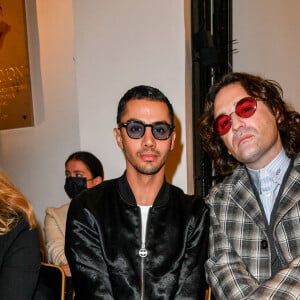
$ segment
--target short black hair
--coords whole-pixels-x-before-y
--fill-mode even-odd
[[[170,120],[171,120],[171,125],[174,125],[174,111],[172,105],[168,99],[159,89],[149,86],[143,85],[139,85],[128,90],[119,101],[117,115],[117,124],[120,124],[122,115],[124,114],[125,109],[127,102],[134,99],[137,100],[149,99],[149,100],[162,102],[166,104],[168,108]]]

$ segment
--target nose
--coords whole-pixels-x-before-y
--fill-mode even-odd
[[[146,126],[145,131],[143,138],[143,143],[145,147],[149,147],[150,148],[154,147],[154,146],[156,142],[151,130],[151,127],[147,127]]]
[[[235,113],[232,113],[231,116],[231,126],[233,131],[238,131],[240,128],[245,126],[245,119],[240,117]]]

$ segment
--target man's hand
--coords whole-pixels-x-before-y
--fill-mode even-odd
[[[64,271],[66,276],[69,277],[73,276],[71,274],[71,272],[68,264],[63,265],[60,267],[62,267]]]

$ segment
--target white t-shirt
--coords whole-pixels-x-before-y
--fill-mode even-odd
[[[145,245],[146,232],[146,228],[148,216],[149,210],[151,206],[139,206],[141,210],[142,229],[142,244]]]

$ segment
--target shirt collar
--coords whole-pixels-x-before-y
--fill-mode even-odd
[[[268,165],[261,169],[256,170],[248,167],[247,168],[252,179],[257,189],[259,190],[261,176],[268,176],[273,182],[277,184],[281,184],[285,173],[288,168],[290,162],[290,158],[288,158],[283,148],[280,152]]]
[[[129,204],[132,205],[136,206],[137,205],[136,200],[128,182],[126,176],[126,170],[118,180],[118,188],[122,199]],[[171,185],[167,182],[165,177],[159,192],[156,197],[152,206],[155,207],[167,205],[165,204],[168,203],[170,195],[170,189]]]

